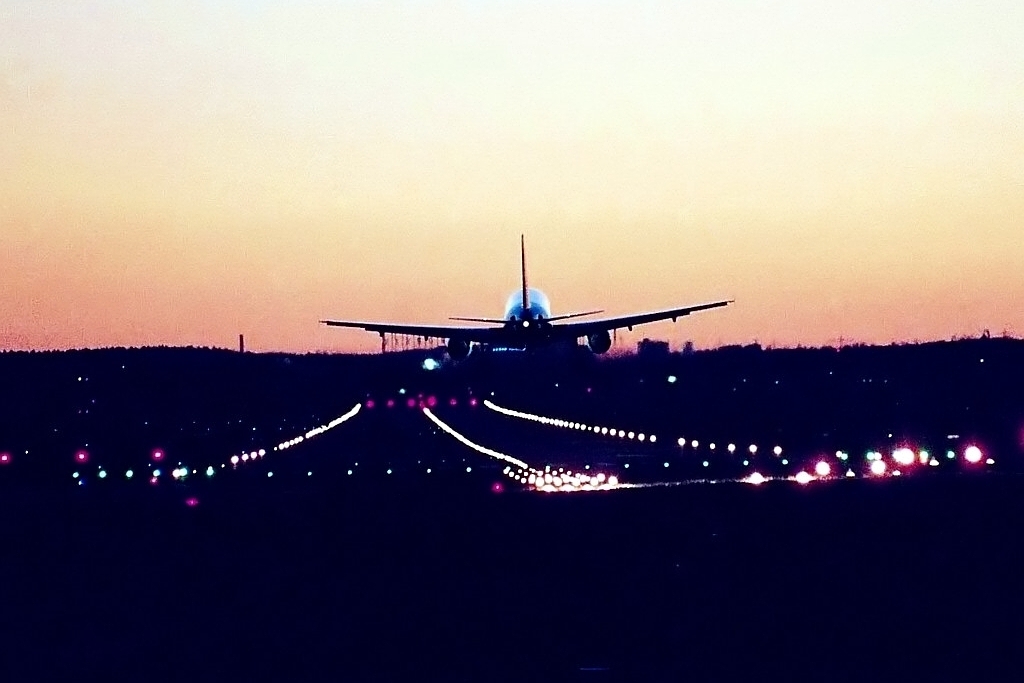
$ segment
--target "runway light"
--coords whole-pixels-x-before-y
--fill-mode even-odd
[[[730,443],[727,447],[728,452],[731,454],[735,452],[736,448],[735,444]]]
[[[986,459],[986,464],[989,465],[994,465],[995,463],[994,459],[990,458]]]
[[[755,444],[751,444],[749,448],[749,453],[754,456],[757,452],[757,447]]]
[[[75,460],[80,463],[86,463],[88,460],[88,453],[84,450],[79,450],[75,455]]]
[[[852,469],[848,469],[845,476],[848,478],[853,478],[856,476]]]
[[[191,507],[196,507],[200,504],[198,498],[194,497],[190,497],[185,500],[186,506]]]
[[[649,442],[651,443],[655,443],[657,440],[657,439],[656,435],[651,435],[649,438]]]
[[[159,462],[163,460],[165,453],[160,449],[156,449],[152,451],[151,455],[152,461]]]
[[[831,473],[831,467],[826,461],[822,460],[816,464],[815,469],[816,474],[820,477],[828,477]]]
[[[131,479],[134,475],[134,474],[133,470],[129,469],[130,470],[127,470],[125,475],[127,479]]]
[[[760,485],[766,481],[765,477],[758,472],[755,471],[744,480],[746,482],[755,485]]]
[[[709,461],[705,460],[705,461],[702,462],[704,468],[709,467]]]
[[[969,446],[965,451],[964,456],[967,461],[973,464],[980,462],[982,458],[982,453],[980,449],[976,446]]]
[[[878,476],[884,475],[886,471],[886,466],[883,460],[873,460],[870,466],[870,470],[873,475]]]
[[[773,450],[773,451],[776,456],[780,456],[782,454],[782,450],[781,446],[775,446]]]
[[[215,472],[214,468],[212,466],[208,466],[206,470],[206,477],[210,477],[214,476]]]
[[[367,409],[373,409],[375,406],[375,402],[371,399],[367,399],[364,404]]]
[[[685,447],[687,442],[686,439],[681,437],[677,440],[677,444],[681,447]]]
[[[348,469],[347,471],[347,475],[351,476],[353,474],[353,470],[352,469]]]
[[[674,375],[669,375],[667,378],[668,383],[672,384],[676,382],[678,378]]]
[[[104,479],[106,478],[107,474],[105,470],[100,470],[98,474],[98,475],[100,479]]]
[[[5,453],[0,453],[0,463],[5,465],[10,463],[12,458],[9,453],[3,452]]]
[[[239,462],[239,456],[235,455],[233,455],[230,459],[231,464],[236,466]]]
[[[811,482],[813,478],[810,474],[805,471],[800,471],[795,477],[795,481],[801,485],[805,485]]]
[[[427,371],[432,371],[437,369],[441,366],[435,359],[431,358],[426,358],[422,364],[422,368]]]

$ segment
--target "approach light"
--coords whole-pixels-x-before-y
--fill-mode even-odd
[[[826,461],[822,460],[816,464],[815,469],[816,474],[820,477],[828,477],[831,473],[831,467]]]
[[[805,471],[800,471],[795,477],[795,481],[801,485],[805,485],[811,482],[813,478],[810,474]]]
[[[915,462],[916,456],[912,450],[908,448],[900,448],[893,452],[893,458],[900,466],[910,466]]]
[[[870,466],[870,470],[873,475],[878,476],[884,475],[886,471],[886,466],[883,460],[873,460]]]
[[[973,464],[980,462],[982,458],[982,453],[980,449],[976,446],[969,446],[965,451],[964,456],[967,461]]]

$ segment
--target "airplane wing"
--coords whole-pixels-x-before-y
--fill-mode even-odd
[[[424,338],[457,339],[472,342],[494,343],[500,340],[501,328],[433,325],[403,324],[326,320],[322,320],[321,323],[328,326],[354,328],[382,334],[398,334]]]
[[[566,337],[581,337],[597,332],[623,328],[631,328],[638,325],[670,319],[674,322],[676,318],[686,316],[696,312],[726,306],[734,302],[727,300],[679,308],[580,322],[568,323],[551,326]]]

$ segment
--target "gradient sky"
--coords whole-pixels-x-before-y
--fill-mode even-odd
[[[518,234],[526,232],[531,283],[548,293],[556,313],[598,307],[617,314],[735,297],[737,305],[631,333],[707,345],[754,341],[784,345],[931,339],[991,331],[1024,335],[1024,4],[1017,2],[577,2],[57,2],[0,0],[0,348],[55,348],[156,344],[234,346],[241,331],[256,350],[371,350],[380,347],[375,334],[318,327],[321,317],[437,323],[452,315],[500,316],[505,297],[518,285]]]

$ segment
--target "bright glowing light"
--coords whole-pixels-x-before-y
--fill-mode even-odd
[[[375,406],[375,402],[371,399],[367,399],[364,404],[367,409],[373,409]]]
[[[644,442],[647,436],[643,433],[641,433],[637,435],[637,440],[641,442]]]
[[[194,507],[198,506],[199,502],[198,498],[194,497],[190,497],[185,500],[186,506],[190,507]]]
[[[736,448],[735,444],[731,443],[727,446],[727,451],[731,454],[735,452]]]
[[[603,435],[607,435],[609,431],[607,427],[602,427],[601,430],[601,434]]]
[[[678,378],[674,375],[669,375],[667,379],[668,383],[672,384],[676,382]]]
[[[435,359],[431,358],[426,358],[422,364],[422,368],[427,371],[432,371],[437,369],[441,366]]]
[[[782,450],[781,446],[775,446],[773,450],[773,451],[776,456],[780,456],[782,454]]]
[[[134,475],[134,474],[133,470],[129,469],[130,470],[127,470],[125,475],[127,479],[131,479]]]
[[[627,434],[627,437],[632,440],[633,439],[635,438],[635,432],[631,431],[630,430]]]
[[[975,464],[981,461],[983,456],[980,448],[972,445],[965,450],[964,455],[965,459],[970,463]]]
[[[755,485],[760,485],[766,481],[765,477],[758,472],[755,471],[745,479],[742,481]]]
[[[606,479],[606,475],[602,473],[598,473],[595,478],[598,483],[604,483]]]
[[[0,454],[0,464],[7,464],[11,462],[11,455],[5,452]]]
[[[703,467],[709,467],[709,461],[706,460],[702,462]]]
[[[207,477],[211,477],[214,476],[215,472],[214,468],[212,466],[208,466],[205,473]]]
[[[612,475],[613,476],[609,476],[607,482],[609,486],[617,486],[619,482],[616,476]]]
[[[472,468],[471,466],[467,466],[466,471],[467,473],[471,473],[472,472]]]
[[[77,479],[80,477],[80,473],[76,471],[76,472],[73,473],[73,479]]]
[[[749,453],[754,456],[757,452],[757,447],[755,444],[751,444],[749,448]]]
[[[351,476],[353,474],[353,470],[352,469],[348,469],[347,471],[347,475]]]
[[[81,450],[75,453],[75,460],[80,463],[84,463],[88,461],[88,454],[85,450]]]
[[[828,462],[823,460],[816,463],[815,470],[816,474],[820,477],[828,477],[831,473],[831,468]]]
[[[994,465],[995,463],[994,459],[990,458],[986,459],[986,464],[989,465]]]
[[[848,478],[853,478],[856,476],[852,469],[848,469],[845,476]]]
[[[154,469],[156,470],[153,470],[152,474],[154,478],[161,476],[161,471],[158,469]]]
[[[912,450],[908,448],[900,448],[893,452],[893,458],[899,465],[906,466],[912,465],[916,461],[916,456]]]
[[[161,449],[156,449],[152,451],[151,456],[152,460],[158,462],[162,461],[164,457],[164,453]]]
[[[651,435],[649,438],[649,442],[651,443],[655,443],[657,440],[657,439],[656,435]]]
[[[247,462],[249,459],[249,458],[248,454],[244,453],[243,453],[241,457],[241,458],[243,462]]]
[[[100,479],[104,479],[106,478],[107,474],[105,470],[100,470],[98,474],[98,475]]]
[[[709,449],[713,451],[716,450],[716,444],[714,443],[710,443],[709,445]]]
[[[930,455],[928,451],[922,449],[919,454],[919,460],[921,464],[928,464],[930,459]]]
[[[886,471],[886,466],[883,460],[873,460],[870,466],[870,470],[873,475],[879,476],[884,475]]]
[[[233,465],[237,465],[239,461],[239,457],[237,455],[233,455],[230,459],[231,464]]]
[[[697,440],[693,440],[692,442],[692,446],[695,448],[697,448],[699,447],[699,443]]]
[[[801,485],[805,485],[811,482],[813,478],[810,474],[805,471],[800,471],[795,477],[795,481]]]
[[[677,442],[677,444],[681,447],[685,447],[688,441],[684,438],[680,437]]]
[[[664,467],[667,468],[670,466],[670,463],[666,461],[665,463],[664,461]]]

